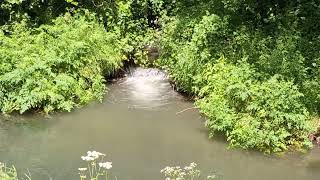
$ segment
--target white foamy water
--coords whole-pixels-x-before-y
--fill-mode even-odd
[[[165,73],[157,69],[151,68],[130,68],[126,78],[119,82],[120,86],[125,87],[121,90],[127,94],[127,97],[123,98],[123,100],[128,100],[130,103],[132,108],[139,108],[152,109],[163,106],[168,104],[170,100],[178,94],[173,91],[168,79]]]

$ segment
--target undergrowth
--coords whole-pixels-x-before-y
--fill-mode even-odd
[[[254,3],[244,0],[240,3],[233,1],[200,1],[196,3],[181,1],[174,16],[165,14],[162,18],[161,54],[158,66],[166,69],[179,90],[186,92],[196,97],[196,105],[206,117],[206,125],[209,129],[211,138],[216,132],[222,132],[226,137],[231,147],[239,147],[245,149],[257,149],[266,153],[282,152],[293,148],[297,150],[304,150],[312,146],[308,136],[315,129],[311,120],[319,111],[319,52],[310,50],[318,48],[315,44],[320,43],[318,33],[311,30],[316,23],[313,18],[303,12],[294,11],[294,9],[307,9],[311,7],[310,3],[291,4]],[[311,24],[306,25],[303,20],[298,18],[302,17]],[[269,9],[267,14],[263,14],[263,9]],[[305,35],[306,30],[312,34]]]
[[[42,25],[37,28],[30,29],[22,22],[9,27],[3,27],[3,31],[0,31],[0,104],[1,112],[8,113],[15,111],[22,113],[29,110],[40,109],[47,113],[58,110],[69,111],[76,107],[82,106],[95,99],[101,100],[105,91],[104,77],[111,74],[121,67],[121,48],[117,32],[106,32],[103,26],[97,22],[94,15],[87,12],[79,13],[75,15],[68,13],[56,19],[49,25]]]

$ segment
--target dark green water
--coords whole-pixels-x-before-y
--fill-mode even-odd
[[[147,70],[138,69],[133,71],[131,75],[109,86],[109,91],[103,103],[94,103],[89,106],[70,113],[61,113],[53,115],[49,118],[38,115],[15,116],[7,119],[11,121],[17,121],[21,123],[6,123],[0,127],[0,160],[15,165],[22,172],[29,170],[34,180],[78,180],[77,168],[85,165],[79,158],[89,150],[96,150],[107,154],[107,160],[113,162],[112,175],[121,180],[154,180],[163,179],[159,170],[168,165],[186,165],[192,162],[197,162],[204,173],[214,170],[223,175],[225,180],[320,180],[320,148],[315,148],[306,154],[294,154],[277,157],[264,156],[260,153],[237,150],[228,150],[225,141],[220,138],[209,140],[207,132],[203,125],[203,121],[196,109],[187,110],[181,113],[176,113],[193,106],[192,102],[187,101],[181,96],[173,91],[168,82],[160,72],[151,69]]]

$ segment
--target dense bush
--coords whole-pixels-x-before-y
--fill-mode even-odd
[[[198,24],[187,22],[183,22],[180,25],[180,20],[177,18],[171,19],[168,27],[164,29],[163,35],[162,46],[163,50],[162,59],[159,63],[165,68],[174,69],[174,71],[170,71],[172,78],[178,83],[178,87],[187,92],[192,92],[192,88],[194,88],[194,76],[202,72],[202,66],[211,61],[214,57],[218,57],[223,47],[223,40],[227,24],[218,16],[213,14],[202,18]],[[181,34],[175,34],[181,32],[174,32],[178,29],[183,28],[179,26],[187,26]],[[213,42],[216,46],[212,46]]]
[[[311,146],[307,136],[313,128],[309,125],[311,116],[319,111],[319,76],[318,70],[319,64],[318,32],[313,32],[311,24],[305,25],[305,20],[316,25],[315,18],[299,10],[312,8],[312,13],[319,17],[316,11],[320,6],[316,2],[310,3],[297,2],[296,4],[289,2],[280,3],[243,1],[199,1],[193,4],[188,1],[180,1],[175,15],[163,16],[162,21],[162,33],[161,42],[162,52],[159,65],[167,70],[179,89],[197,97],[196,103],[202,113],[206,115],[206,124],[212,136],[215,132],[223,132],[232,146],[248,149],[258,149],[265,152],[277,152],[284,151],[292,147],[302,148]],[[313,33],[307,35],[305,31]]]
[[[257,81],[253,78],[255,73],[249,65],[245,63],[237,66],[219,62],[213,66],[209,65],[204,69],[204,71],[198,79],[204,80],[204,86],[200,89],[199,94],[204,98],[200,98],[196,103],[200,110],[207,117],[206,126],[210,129],[211,135],[216,131],[224,132],[227,136],[231,146],[241,147],[246,149],[253,148],[268,152],[276,152],[286,150],[290,146],[309,146],[308,134],[311,130],[306,118],[308,118],[308,113],[302,102],[303,95],[299,92],[297,87],[291,82],[284,81],[281,77],[275,76],[266,81],[261,82]]]
[[[148,57],[148,47],[153,45],[150,40],[154,37],[154,29],[157,25],[157,19],[156,14],[161,12],[162,1],[137,0],[119,0],[107,2],[102,0],[92,1],[62,0],[49,0],[43,1],[39,0],[23,1],[9,0],[0,2],[0,24],[3,24],[0,33],[0,91],[0,108],[2,112],[9,113],[16,110],[22,113],[31,109],[42,109],[46,112],[57,110],[65,110],[69,111],[74,107],[83,105],[94,99],[101,99],[104,92],[104,76],[108,76],[115,70],[119,68],[123,59],[135,59],[136,63],[150,64],[146,57]],[[87,13],[81,13],[84,7]]]
[[[109,33],[104,30],[103,26],[96,22],[94,15],[80,13],[72,16],[68,13],[53,21],[53,25],[43,25],[35,29],[29,29],[22,24],[11,25],[12,31],[4,30],[11,35],[5,35],[2,31],[0,34],[0,87],[1,91],[0,98],[0,107],[2,112],[8,113],[14,111],[24,112],[31,109],[44,109],[45,113],[55,110],[65,110],[69,111],[74,107],[85,104],[94,99],[101,99],[104,93],[104,76],[112,73],[121,66],[121,53],[116,33]]]

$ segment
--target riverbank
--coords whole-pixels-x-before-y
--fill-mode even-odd
[[[249,180],[253,179],[266,180],[270,179],[281,180],[285,177],[294,180],[318,180],[319,174],[318,168],[320,153],[320,148],[314,148],[306,153],[290,152],[281,156],[273,155],[265,155],[255,150],[242,150],[238,148],[228,148],[228,144],[223,136],[218,136],[212,139],[208,139],[208,129],[203,126],[204,119],[194,107],[193,101],[190,101],[173,90],[167,79],[163,78],[163,73],[153,69],[134,68],[127,75],[120,80],[107,85],[109,90],[102,102],[94,102],[84,107],[75,109],[71,112],[53,113],[48,117],[38,114],[11,115],[18,122],[9,124],[4,127],[0,126],[0,160],[10,165],[15,165],[21,175],[30,171],[33,180],[59,179],[78,180],[78,168],[84,166],[83,162],[80,157],[88,150],[98,150],[106,154],[106,159],[113,162],[113,169],[110,175],[119,179],[127,179],[164,180],[159,170],[169,165],[183,166],[192,162],[196,162],[204,174],[211,174],[213,170],[225,179]],[[183,112],[178,113],[189,108],[194,108]]]
[[[40,4],[37,12],[30,13],[28,8],[21,8],[20,4],[34,6],[28,2],[9,3],[5,1],[1,7],[0,12],[5,15],[0,21],[2,25],[0,55],[0,100],[1,113],[9,113],[17,111],[22,113],[32,110],[48,113],[56,111],[70,111],[77,107],[81,107],[95,100],[101,101],[106,89],[105,84],[106,78],[119,69],[125,60],[134,60],[135,64],[148,65],[149,60],[158,67],[166,70],[178,90],[195,97],[196,105],[207,118],[206,125],[212,137],[216,132],[225,134],[231,146],[246,149],[257,149],[266,153],[277,153],[293,149],[304,150],[313,146],[308,137],[315,129],[312,123],[312,117],[319,112],[319,54],[316,46],[319,42],[317,31],[313,29],[317,24],[313,17],[318,12],[316,7],[308,14],[292,13],[292,9],[308,8],[314,6],[308,2],[294,4],[260,3],[247,2],[242,4],[226,1],[169,2],[165,1],[147,2],[119,1],[101,5],[102,9],[95,8],[90,4],[72,2],[63,3],[66,9],[44,17],[39,15],[40,10],[50,11]],[[270,13],[261,12],[264,9],[269,9]],[[302,19],[310,19],[306,25]],[[159,61],[153,61],[159,56]]]
[[[226,12],[221,10],[218,2],[202,2],[179,9],[174,16],[164,16],[160,40],[162,53],[158,65],[167,71],[179,90],[190,94],[196,98],[196,105],[206,117],[206,126],[210,132],[210,138],[216,133],[224,133],[231,147],[247,149],[257,149],[266,153],[274,153],[292,150],[305,150],[313,147],[308,136],[317,129],[312,120],[313,116],[318,113],[318,97],[315,93],[319,86],[317,70],[317,64],[313,67],[308,66],[314,59],[304,53],[305,48],[301,49],[299,42],[306,37],[302,35],[298,37],[292,35],[300,29],[286,29],[263,26],[256,27],[245,20],[228,11],[230,7],[224,7]],[[234,18],[239,18],[238,20],[245,24],[235,24]],[[271,36],[265,31],[277,32]],[[244,9],[237,7],[239,11]],[[319,54],[314,54],[317,58]]]

